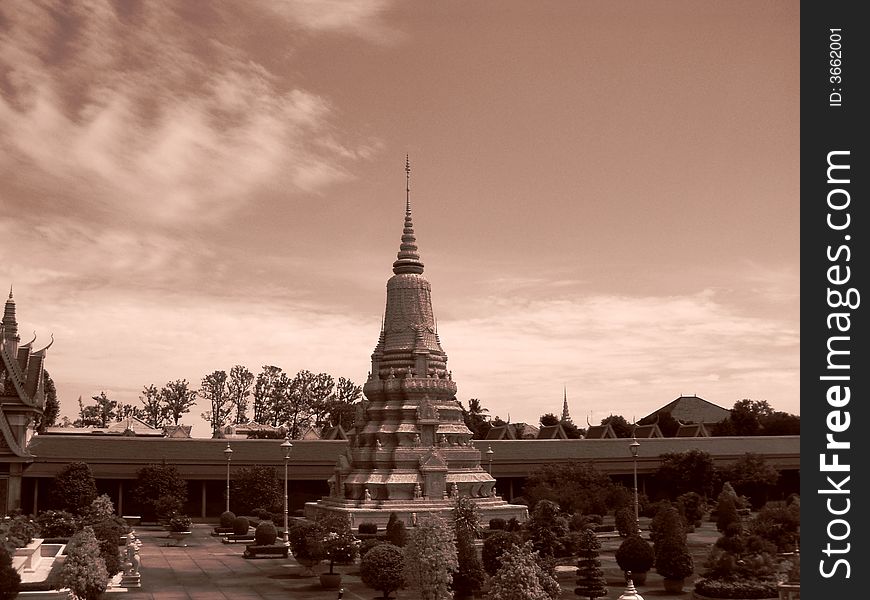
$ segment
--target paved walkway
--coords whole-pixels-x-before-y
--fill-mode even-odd
[[[244,544],[224,544],[211,534],[211,525],[195,525],[185,546],[175,546],[165,530],[155,527],[136,527],[135,531],[142,541],[141,558],[142,587],[122,594],[110,594],[117,600],[240,600],[337,599],[337,591],[320,588],[319,579],[292,558],[267,558],[243,559]],[[619,538],[603,540],[602,564],[610,586],[607,600],[616,600],[624,590],[621,573],[610,551],[619,545]],[[357,564],[335,568],[343,574],[344,600],[370,600],[381,595],[361,584]],[[660,576],[650,572],[645,586],[637,589],[646,600],[691,600],[691,590],[676,595],[664,593]],[[690,542],[699,553],[716,539],[715,527],[705,526],[690,536]],[[558,578],[563,588],[563,599],[578,598],[573,592],[575,575],[572,569],[564,569]],[[393,595],[400,600],[412,600],[417,596],[411,590],[401,590]],[[327,567],[325,563],[316,569],[322,573]]]

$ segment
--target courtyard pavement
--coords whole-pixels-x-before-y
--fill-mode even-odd
[[[281,599],[322,600],[338,598],[337,591],[322,589],[318,578],[292,558],[243,558],[244,544],[225,544],[211,535],[212,525],[196,524],[184,546],[178,545],[159,527],[138,526],[134,530],[143,543],[140,551],[142,587],[109,595],[117,600],[275,600]],[[608,600],[616,600],[625,591],[622,575],[611,554],[619,544],[619,537],[606,538],[602,538],[602,564],[609,586]],[[380,593],[363,586],[357,565],[335,567],[343,576],[344,600],[369,600],[380,597]],[[690,584],[682,594],[668,594],[663,589],[660,576],[650,571],[645,585],[637,590],[647,600],[690,600],[692,596]],[[717,538],[714,524],[706,524],[688,536],[698,568],[699,559]],[[573,593],[575,576],[574,567],[559,568],[559,580],[563,588],[562,599],[579,598]],[[418,595],[410,590],[400,590],[392,595],[400,600],[413,600]],[[315,569],[319,573],[329,568],[325,563]]]

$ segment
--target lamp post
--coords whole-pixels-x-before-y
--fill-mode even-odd
[[[488,445],[488,449],[486,453],[488,460],[489,469],[489,473],[492,477],[492,463],[494,452],[491,447],[491,445]]]
[[[230,446],[230,442],[227,442],[227,445],[223,452],[226,458],[227,464],[226,487],[226,511],[229,512],[230,508],[230,464],[231,458],[233,451]]]
[[[638,489],[637,478],[637,458],[640,445],[634,436],[632,442],[629,446],[630,452],[633,458],[634,495],[634,508],[636,525],[638,530],[640,530],[639,525]]]
[[[284,504],[283,515],[284,519],[283,530],[283,542],[285,546],[289,546],[288,515],[288,464],[291,451],[293,446],[289,440],[289,432],[285,437],[283,442],[280,447],[284,450]]]

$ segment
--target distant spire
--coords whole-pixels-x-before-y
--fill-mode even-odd
[[[17,348],[17,344],[20,340],[18,333],[18,325],[16,317],[16,307],[12,292],[12,287],[10,286],[9,296],[5,304],[4,313],[2,320],[2,328],[4,340],[15,343]]]
[[[569,412],[567,400],[567,390],[566,386],[563,386],[563,403],[562,416],[561,420],[564,422],[570,421],[570,417]]]
[[[397,259],[393,264],[393,270],[394,274],[423,274],[424,266],[420,259],[413,226],[410,201],[410,166],[408,154],[406,156],[405,170],[406,174],[406,206],[403,233],[401,241],[400,249],[397,255]]]

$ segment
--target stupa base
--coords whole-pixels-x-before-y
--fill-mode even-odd
[[[361,501],[327,497],[315,502],[306,503],[304,509],[305,518],[312,520],[330,513],[343,513],[349,515],[352,527],[356,528],[360,523],[367,522],[375,523],[382,528],[386,526],[391,513],[396,513],[397,517],[409,527],[413,527],[416,521],[428,514],[436,514],[444,518],[450,518],[456,501],[452,498],[437,500],[420,499],[416,500],[381,500]],[[528,518],[528,508],[523,505],[510,504],[499,497],[473,498],[477,506],[481,522],[485,527],[492,518],[501,518],[507,520],[515,518],[520,522],[525,522]]]

